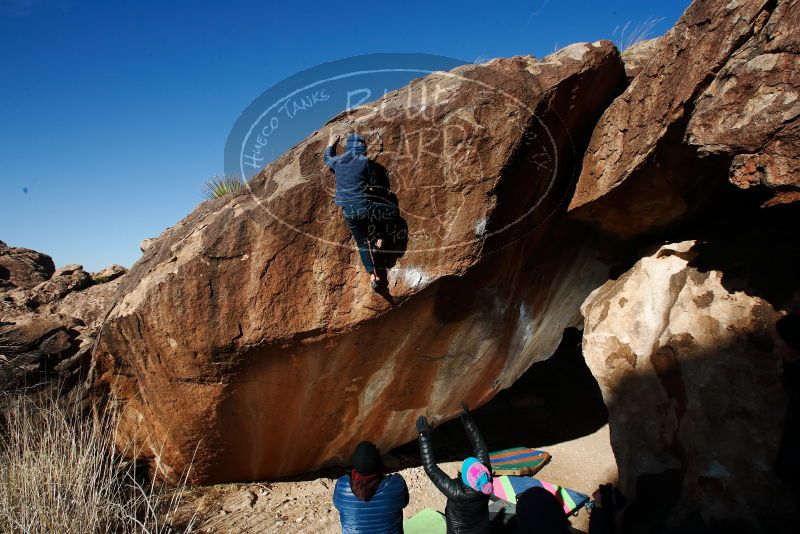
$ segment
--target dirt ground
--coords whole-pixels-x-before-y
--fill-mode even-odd
[[[215,533],[340,533],[339,517],[331,502],[335,478],[320,477],[313,480],[246,484],[227,484],[187,490],[184,504],[178,514],[185,520],[195,514],[195,532]],[[617,467],[610,447],[608,425],[581,438],[545,447],[552,456],[551,462],[540,471],[538,477],[591,495],[601,482],[617,481]],[[400,471],[409,486],[410,503],[403,513],[407,519],[428,506],[443,512],[446,501],[439,491],[431,484],[421,467],[411,467]],[[584,533],[588,527],[588,513],[582,509],[572,520],[573,527]],[[446,462],[439,465],[450,475],[455,475],[460,462]]]

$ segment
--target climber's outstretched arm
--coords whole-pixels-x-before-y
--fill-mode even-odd
[[[448,477],[436,464],[430,435],[431,431],[429,424],[424,416],[420,416],[417,421],[417,428],[419,432],[419,436],[420,454],[425,472],[434,485],[448,498],[454,497],[459,490],[457,483]]]
[[[335,158],[335,152],[336,146],[340,136],[331,134],[329,138],[328,145],[325,149],[323,153],[323,160],[326,166],[332,169]]]
[[[461,420],[472,446],[474,456],[480,460],[487,468],[491,473],[491,468],[488,450],[484,440],[476,424],[472,418],[468,407],[466,403],[462,402],[462,410]]]

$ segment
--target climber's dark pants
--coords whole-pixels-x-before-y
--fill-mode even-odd
[[[363,203],[342,206],[342,212],[346,223],[350,230],[357,245],[361,259],[367,273],[372,273],[375,267],[370,253],[368,240],[374,232],[374,226],[371,221],[370,214],[370,208],[368,200]]]

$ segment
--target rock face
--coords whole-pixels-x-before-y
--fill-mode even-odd
[[[77,318],[89,329],[96,330],[101,326],[106,314],[109,310],[121,282],[120,277],[111,281],[98,283],[80,291],[69,293],[60,300],[44,308],[52,313]]]
[[[31,288],[29,300],[33,306],[37,306],[54,302],[75,291],[79,291],[88,287],[92,284],[92,278],[90,274],[85,271],[81,265],[75,264],[70,264],[55,271],[51,278]]]
[[[152,244],[155,240],[155,238],[144,238],[140,243],[139,247],[141,251],[142,252],[146,252],[147,250]]]
[[[654,38],[636,43],[623,51],[621,55],[624,63],[627,78],[631,80],[643,70],[650,62],[657,51],[661,38]]]
[[[619,54],[608,42],[572,45],[542,60],[519,56],[433,74],[360,108],[339,115],[260,172],[243,190],[206,203],[159,237],[142,241],[143,258],[126,274],[117,265],[91,275],[75,264],[56,271],[49,256],[0,244],[0,386],[15,386],[49,373],[91,377],[95,397],[119,409],[118,445],[147,461],[164,477],[202,483],[272,479],[345,462],[355,443],[369,438],[385,451],[415,438],[414,420],[423,413],[439,422],[457,415],[462,400],[479,407],[557,349],[565,327],[583,327],[583,355],[603,394],[622,489],[632,503],[624,512],[623,532],[795,532],[799,514],[796,496],[784,484],[800,487],[797,428],[800,424],[800,357],[796,329],[800,316],[800,195],[798,155],[800,0],[707,0],[694,2],[671,32]],[[373,293],[333,197],[333,177],[320,160],[329,132],[344,135],[355,130],[365,136],[387,201],[397,204],[402,218],[387,222],[388,289]]]
[[[797,201],[800,197],[800,74],[800,35],[797,30],[800,26],[800,4],[796,2],[778,2],[771,13],[763,12],[756,21],[755,34],[735,52],[698,99],[687,129],[687,141],[702,155],[720,155],[731,160],[730,181],[742,189],[767,188],[772,197],[766,201],[768,205]]]
[[[50,379],[58,379],[63,390],[65,401],[72,404],[84,404],[89,401],[88,388],[82,382],[89,368],[91,351],[96,338],[96,331],[109,308],[120,278],[108,283],[97,282],[78,265],[69,265],[57,270],[48,268],[53,263],[49,256],[26,249],[5,249],[6,254],[14,259],[13,275],[8,285],[0,287],[0,392],[7,392],[20,387],[32,387]],[[100,272],[117,276],[126,271],[121,266],[112,266]]]
[[[0,289],[15,287],[29,289],[42,282],[46,281],[54,273],[55,269],[52,259],[48,256],[29,249],[14,247],[8,247],[4,242],[0,241]]]
[[[98,394],[109,393],[121,407],[120,443],[133,439],[169,478],[191,466],[190,480],[200,482],[270,478],[307,471],[344,460],[358,441],[370,438],[385,450],[415,437],[414,418],[426,412],[446,419],[458,413],[461,399],[478,406],[509,385],[533,363],[553,354],[564,328],[579,321],[578,305],[605,277],[605,269],[583,239],[555,221],[576,174],[581,152],[600,113],[624,87],[624,70],[618,53],[609,42],[573,45],[539,62],[527,57],[504,59],[430,75],[365,107],[341,115],[256,175],[247,190],[205,203],[151,244],[124,279],[95,354]],[[367,138],[369,154],[386,171],[401,212],[387,294],[372,293],[339,213],[332,203],[333,179],[320,160],[330,130],[343,134],[355,129]]]
[[[127,269],[124,267],[116,264],[112,264],[97,272],[91,274],[92,281],[95,283],[103,283],[115,280],[126,273]]]
[[[755,531],[786,532],[787,518],[797,514],[796,505],[772,470],[782,434],[786,397],[781,386],[781,358],[792,357],[790,350],[775,332],[774,323],[782,316],[770,303],[747,292],[727,290],[722,271],[700,269],[698,246],[690,241],[665,245],[640,261],[617,280],[611,280],[592,293],[581,308],[585,319],[583,346],[586,361],[600,385],[609,410],[612,445],[619,467],[623,492],[630,497],[641,497],[645,507],[628,509],[625,520],[638,532],[648,532],[653,524],[669,527],[694,525],[738,527],[734,531]]]
[[[640,247],[649,241],[678,241],[645,255],[628,271],[594,291],[584,304],[584,356],[601,387],[608,408],[612,442],[624,492],[636,502],[624,513],[629,532],[661,532],[665,529],[719,528],[723,531],[788,532],[797,525],[798,509],[790,491],[775,475],[776,456],[795,412],[781,383],[784,361],[795,357],[773,327],[781,315],[800,312],[799,258],[795,228],[798,214],[798,119],[800,112],[798,64],[800,8],[797,1],[694,1],[674,28],[659,39],[646,63],[635,49],[625,58],[632,82],[604,114],[593,133],[570,209],[572,215]]]
[[[630,237],[669,226],[714,196],[719,182],[712,180],[730,168],[730,180],[741,188],[766,189],[775,196],[768,204],[792,201],[798,197],[797,149],[798,116],[800,112],[798,64],[798,7],[796,1],[749,0],[745,1],[712,0],[692,3],[675,27],[660,39],[655,54],[620,97],[605,112],[592,137],[570,208],[575,215],[619,236]]]
[[[56,374],[54,367],[74,355],[81,343],[77,329],[79,323],[73,319],[48,313],[39,313],[24,305],[20,305],[14,300],[23,290],[16,290],[13,296],[8,293],[0,293],[0,392],[8,392],[20,387],[36,386],[45,376]],[[88,365],[88,345],[85,354]]]

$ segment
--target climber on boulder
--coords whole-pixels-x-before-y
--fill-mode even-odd
[[[448,534],[484,534],[490,531],[488,503],[493,490],[490,460],[487,447],[476,425],[471,416],[467,405],[462,402],[463,410],[461,420],[472,446],[473,457],[467,458],[462,464],[460,476],[453,479],[447,476],[435,462],[431,438],[431,429],[425,416],[418,417],[416,425],[419,433],[420,452],[424,469],[431,481],[447,498],[445,513]]]
[[[372,186],[372,162],[366,157],[366,144],[364,138],[354,132],[346,140],[345,152],[339,156],[335,154],[339,136],[331,134],[328,144],[324,151],[323,162],[334,172],[336,181],[335,204],[341,207],[345,221],[357,245],[361,260],[370,278],[373,289],[377,289],[387,281],[381,276],[381,267],[376,265],[376,256],[372,250],[380,250],[383,245],[383,237],[377,234],[381,219],[385,219],[387,205],[376,200],[371,192]]]
[[[334,491],[333,504],[339,512],[343,534],[381,533],[392,534],[399,534],[403,532],[403,508],[410,502],[407,486],[402,476],[397,474],[384,475],[385,469],[379,451],[373,443],[364,440],[357,446],[351,458],[353,469],[349,475],[344,475],[337,480]]]

